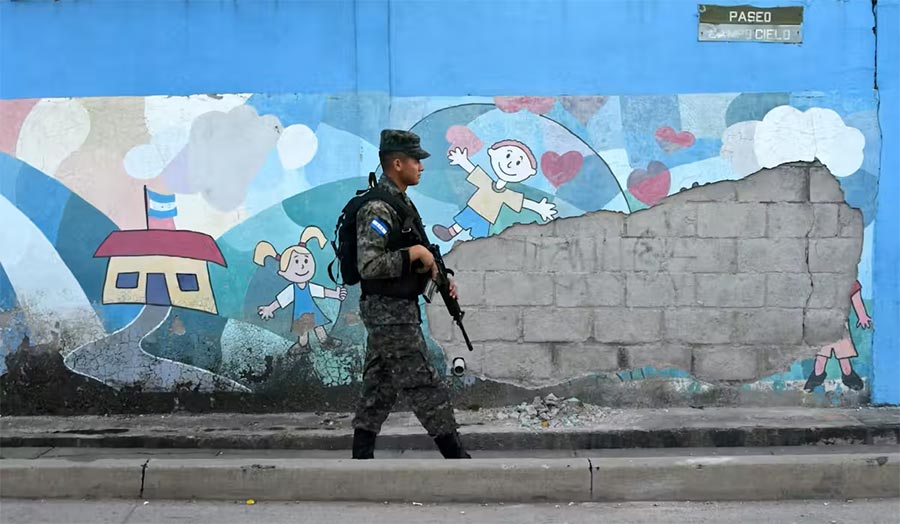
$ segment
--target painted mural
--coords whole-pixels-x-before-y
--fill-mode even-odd
[[[342,207],[378,168],[377,140],[382,127],[409,129],[421,135],[423,148],[431,152],[421,184],[408,190],[430,232],[446,254],[457,243],[498,234],[514,224],[543,223],[600,210],[629,213],[655,205],[669,195],[721,180],[734,180],[786,162],[819,160],[839,179],[848,204],[861,210],[866,230],[844,338],[773,376],[742,387],[757,390],[795,390],[815,394],[865,390],[871,372],[873,320],[870,316],[872,232],[881,147],[875,99],[830,93],[732,93],[650,96],[390,98],[385,95],[238,94],[0,101],[0,270],[0,374],[15,366],[16,354],[38,344],[56,348],[68,371],[112,387],[160,393],[186,387],[197,392],[236,392],[272,395],[296,387],[326,392],[359,384],[366,334],[358,315],[359,288],[336,285],[327,275],[334,224]],[[686,392],[703,390],[686,371],[659,367],[628,370],[597,379],[619,384],[655,377],[682,383]],[[445,372],[447,355],[429,338],[432,361]],[[463,388],[492,378],[467,376],[458,385]]]

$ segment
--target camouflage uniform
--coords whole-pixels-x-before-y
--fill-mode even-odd
[[[393,250],[387,248],[391,231],[405,231],[411,224],[401,224],[400,217],[390,205],[380,200],[372,200],[363,205],[357,215],[357,262],[363,288],[363,296],[360,301],[360,316],[368,332],[366,357],[360,401],[353,423],[354,431],[353,458],[373,458],[374,441],[401,392],[408,399],[416,416],[446,458],[470,458],[460,443],[448,387],[426,357],[426,345],[421,328],[421,315],[417,294],[412,298],[399,298],[366,292],[367,281],[384,286],[386,278],[413,282],[412,289],[424,289],[430,274],[417,274],[411,266],[409,247]],[[430,155],[419,147],[419,137],[407,131],[383,130],[381,137],[381,152],[397,151],[419,159]],[[417,211],[407,195],[384,173],[377,185],[401,201],[417,216]],[[420,243],[428,245],[427,236]]]

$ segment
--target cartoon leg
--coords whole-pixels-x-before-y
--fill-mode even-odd
[[[315,331],[316,335],[319,342],[322,347],[328,349],[336,349],[342,345],[342,341],[334,337],[331,337],[327,335],[323,326],[316,326]]]
[[[432,230],[435,235],[441,240],[445,242],[449,241],[452,239],[462,231],[462,228],[459,224],[455,223],[449,228],[438,224],[433,226]]]
[[[825,367],[832,350],[832,346],[827,346],[820,351],[817,355],[813,370],[804,386],[804,390],[808,391],[812,391],[817,387],[824,383],[826,376]],[[828,353],[823,354],[826,350]]]
[[[288,354],[301,354],[306,352],[310,350],[311,348],[309,344],[309,336],[307,332],[302,334],[298,335],[298,340],[288,350]]]
[[[863,381],[853,368],[851,359],[857,356],[858,354],[851,338],[847,337],[836,344],[835,350],[835,356],[840,364],[842,375],[842,382],[849,388],[856,391],[863,389],[864,385]]]

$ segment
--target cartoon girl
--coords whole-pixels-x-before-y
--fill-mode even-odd
[[[327,239],[319,227],[309,226],[302,231],[299,243],[286,249],[279,255],[271,244],[263,241],[258,243],[254,252],[254,263],[264,267],[267,257],[273,257],[281,264],[278,274],[291,283],[281,292],[271,304],[259,306],[258,313],[263,320],[272,319],[277,310],[293,304],[292,330],[299,338],[289,351],[305,352],[309,350],[309,331],[314,331],[321,346],[328,349],[341,347],[342,340],[327,335],[323,326],[331,321],[320,311],[313,298],[331,298],[343,301],[347,294],[346,288],[327,289],[310,281],[315,273],[315,261],[313,255],[306,246],[310,239],[317,240],[321,249],[325,247]]]

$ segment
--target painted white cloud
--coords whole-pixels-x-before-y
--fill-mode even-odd
[[[760,168],[771,168],[787,162],[820,160],[835,175],[841,177],[851,175],[861,167],[864,159],[865,136],[857,129],[846,125],[838,114],[830,109],[812,108],[804,112],[789,106],[780,106],[773,109],[759,122],[749,121],[735,124],[727,129],[723,135],[722,156],[729,158],[735,170],[743,176],[754,172],[754,161]],[[752,140],[749,140],[752,125]]]
[[[37,103],[23,122],[16,147],[17,157],[52,177],[64,160],[83,145],[89,134],[91,126],[89,113],[81,103],[73,99],[44,99]]]
[[[133,177],[140,179],[149,179],[158,176],[169,163],[188,143],[193,122],[200,116],[210,112],[227,112],[244,104],[250,95],[242,94],[230,94],[226,95],[198,95],[174,97],[166,96],[146,97],[145,102],[145,121],[152,142],[134,147],[125,156],[124,164],[127,172]]]
[[[284,129],[278,141],[277,146],[279,157],[284,168],[289,169],[298,169],[309,163],[315,155],[318,148],[318,141],[314,132],[308,126],[301,124],[295,124]]]

